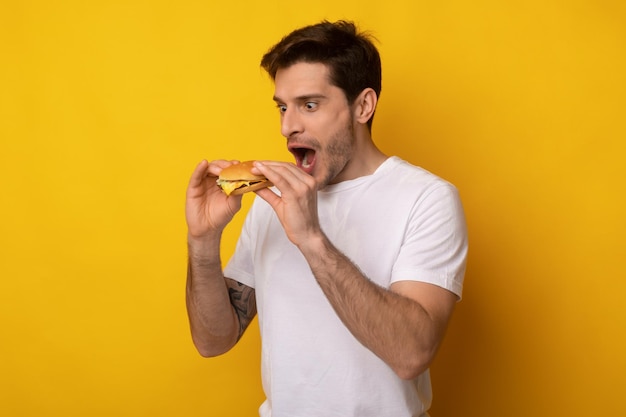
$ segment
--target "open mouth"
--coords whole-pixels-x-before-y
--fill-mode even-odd
[[[292,146],[294,147],[289,147],[289,151],[295,156],[297,166],[309,174],[311,174],[315,164],[316,156],[316,151],[310,148],[297,146]]]

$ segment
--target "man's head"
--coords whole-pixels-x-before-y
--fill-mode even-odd
[[[372,88],[379,98],[381,90],[381,62],[379,53],[367,34],[359,32],[353,23],[344,21],[330,22],[324,21],[317,24],[297,29],[285,37],[265,54],[260,64],[274,80],[278,70],[283,69],[300,62],[325,64],[328,69],[330,83],[343,91],[349,104],[352,104],[357,97],[365,88]],[[373,118],[373,114],[367,123],[370,130]]]

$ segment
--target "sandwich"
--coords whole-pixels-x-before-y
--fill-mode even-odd
[[[250,170],[253,168],[254,161],[246,161],[238,164],[234,164],[222,170],[217,180],[216,181],[218,186],[223,190],[226,195],[240,195],[249,192],[272,186],[273,184],[264,176],[252,174]]]

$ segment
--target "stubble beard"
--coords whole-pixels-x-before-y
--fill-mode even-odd
[[[318,183],[318,189],[322,189],[328,185],[336,183],[335,180],[346,167],[352,158],[356,141],[353,124],[351,118],[346,125],[332,136],[324,150],[323,155],[325,159],[324,164],[326,167],[326,174]]]

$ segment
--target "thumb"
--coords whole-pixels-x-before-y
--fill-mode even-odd
[[[276,210],[278,206],[281,202],[281,197],[269,188],[265,188],[254,191],[258,196],[264,200],[275,210]]]

